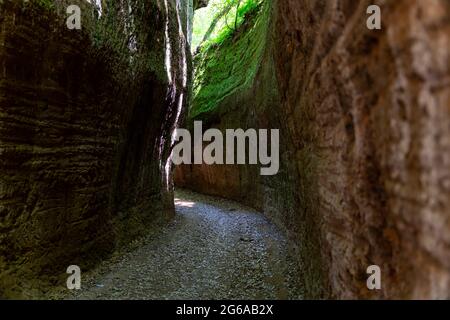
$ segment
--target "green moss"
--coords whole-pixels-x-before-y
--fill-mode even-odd
[[[54,1],[52,0],[35,0],[36,4],[43,8],[48,9],[53,9],[54,7]]]
[[[190,119],[198,119],[210,112],[216,112],[221,106],[221,102],[229,96],[235,94],[239,91],[251,88],[253,84],[265,50],[270,18],[271,4],[268,0],[254,7],[242,7],[242,15],[245,11],[246,18],[237,30],[228,29],[215,40],[200,52],[195,58],[196,72],[194,83],[194,97],[190,113]]]
[[[261,0],[241,0],[239,8],[236,2],[235,6],[222,20],[222,27],[217,31],[217,35],[208,40],[203,46],[202,50],[207,50],[210,46],[221,45],[227,40],[233,37],[236,32],[235,27],[238,29],[242,27],[248,20],[253,18],[255,14],[257,14],[260,9],[261,5]],[[233,1],[237,2],[236,0]]]

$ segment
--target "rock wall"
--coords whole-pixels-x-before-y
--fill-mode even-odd
[[[256,10],[248,14],[247,20],[233,37],[218,46],[202,52],[195,57],[197,75],[194,84],[194,97],[186,126],[191,127],[193,121],[202,121],[204,130],[211,128],[218,128],[224,133],[226,129],[249,128],[280,129],[280,170],[276,176],[260,176],[260,165],[178,165],[175,170],[175,181],[178,186],[188,188],[202,193],[234,199],[262,211],[291,237],[296,239],[299,245],[290,249],[298,252],[299,261],[305,270],[304,285],[310,298],[327,297],[325,273],[321,258],[318,224],[314,206],[315,195],[312,181],[298,180],[296,163],[291,161],[295,154],[291,135],[285,125],[285,116],[280,108],[282,103],[276,76],[275,51],[275,18],[277,14],[276,1],[266,1]],[[303,159],[306,169],[315,163],[308,152]]]
[[[179,0],[175,1],[103,1],[102,11],[98,12],[85,1],[5,1],[0,2],[0,297],[37,297],[50,286],[65,286],[65,269],[74,263],[85,270],[118,246],[131,240],[156,222],[167,220],[173,213],[170,167],[167,163],[172,132],[184,107],[191,66],[190,49],[186,39],[188,23],[192,16],[192,1]],[[78,4],[82,10],[82,30],[69,30],[66,26],[66,8],[68,4]],[[120,6],[133,7],[133,16]]]
[[[450,91],[448,87],[450,52],[450,4],[446,1],[374,1],[381,6],[383,27],[380,32],[366,29],[366,10],[372,1],[279,1],[278,30],[282,36],[278,38],[279,49],[276,54],[280,87],[284,97],[282,107],[287,113],[288,126],[298,151],[312,144],[319,158],[314,178],[318,185],[324,260],[328,265],[328,276],[333,294],[343,298],[378,297],[385,298],[450,298],[450,247],[449,236],[450,199],[448,195],[450,108]],[[376,264],[381,267],[383,280],[382,291],[369,293],[365,286],[366,266]],[[310,117],[307,122],[306,136],[300,124],[305,123],[305,111]],[[313,138],[312,142],[304,139],[309,135]]]
[[[450,298],[450,203],[448,178],[450,173],[450,122],[450,92],[448,84],[450,73],[450,4],[444,0],[355,1],[351,0],[316,1],[308,0],[272,0],[275,9],[271,12],[272,33],[265,45],[266,51],[256,77],[248,90],[249,96],[232,93],[214,111],[202,116],[211,126],[226,128],[248,127],[281,129],[282,169],[278,176],[262,178],[245,166],[230,169],[201,166],[177,167],[177,183],[207,193],[213,192],[242,201],[259,208],[298,239],[300,259],[304,265],[307,294],[312,297],[329,295],[336,298]],[[369,30],[366,26],[366,8],[377,3],[382,9],[382,30]],[[380,265],[382,273],[382,290],[369,291],[366,286],[367,266]],[[269,70],[273,60],[277,82],[265,82],[265,70]],[[274,85],[278,88],[276,98],[268,104],[265,89]]]

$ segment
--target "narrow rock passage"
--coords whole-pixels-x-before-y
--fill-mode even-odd
[[[83,288],[73,297],[77,299],[292,299],[302,299],[299,268],[295,263],[288,251],[289,244],[281,232],[263,216],[257,212],[233,202],[205,196],[183,190],[176,192],[175,200],[176,208],[176,216],[173,222],[164,228],[147,236],[138,247],[123,255],[107,261],[83,280]]]

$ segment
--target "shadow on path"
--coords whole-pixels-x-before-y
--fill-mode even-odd
[[[176,215],[174,221],[162,229],[147,236],[138,247],[120,256],[105,262],[97,269],[89,274],[82,287],[72,298],[79,299],[302,299],[302,291],[300,283],[301,272],[288,253],[288,244],[282,233],[261,214],[234,202],[197,194],[186,190],[178,190],[175,195]]]

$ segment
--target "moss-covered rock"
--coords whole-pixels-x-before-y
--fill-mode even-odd
[[[185,100],[178,102],[188,89],[183,82],[190,65],[190,51],[187,42],[187,9],[192,0],[165,3],[157,0],[120,2],[113,0],[104,1],[101,14],[85,0],[43,1],[19,1],[5,0],[0,2],[0,298],[37,297],[50,288],[65,288],[66,267],[75,264],[85,271],[116,248],[145,232],[158,220],[166,220],[173,215],[173,202],[170,178],[166,169],[172,132],[179,106],[184,107]],[[82,30],[69,30],[66,26],[68,4],[79,4],[82,14]],[[166,47],[172,50],[170,59],[166,59]],[[133,6],[132,14],[120,5]]]
[[[195,57],[195,67],[194,98],[189,115],[191,119],[201,119],[211,113],[224,113],[229,104],[223,102],[229,97],[252,88],[263,57],[266,46],[266,39],[271,16],[270,4],[263,3],[246,13],[246,19],[239,29],[229,31],[219,43],[210,44]]]

